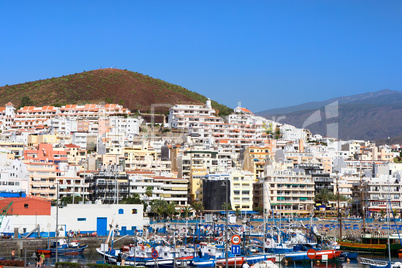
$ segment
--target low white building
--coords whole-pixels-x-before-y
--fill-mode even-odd
[[[106,236],[110,229],[109,225],[112,224],[113,228],[118,230],[119,235],[133,234],[134,230],[143,230],[143,204],[69,204],[64,207],[59,207],[58,212],[58,230],[60,236],[66,236],[68,231],[79,231],[83,234],[87,233],[90,234],[96,232],[98,236]],[[56,228],[56,207],[52,206],[50,215],[12,215],[4,217],[0,232],[4,233],[13,234],[17,231],[22,237],[39,226],[41,237],[54,237]]]

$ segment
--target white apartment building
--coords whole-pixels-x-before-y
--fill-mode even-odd
[[[1,188],[0,186],[1,191],[10,192],[25,192],[28,196],[29,192],[29,180],[30,182],[29,173],[27,167],[21,160],[15,160],[7,159],[7,154],[0,154],[0,182]]]
[[[85,177],[81,177],[78,173],[80,172],[81,166],[77,166],[69,165],[66,163],[59,163],[59,172],[57,172],[57,180],[59,184],[59,198],[71,196],[75,195],[75,197],[79,196],[83,198],[89,199],[89,183],[85,183]]]
[[[215,120],[215,111],[212,107],[211,102],[208,98],[204,106],[200,105],[185,105],[177,104],[170,108],[169,111],[168,124],[170,128],[179,129],[183,130],[196,125],[201,122],[208,122],[211,120]]]
[[[110,132],[116,131],[120,133],[125,133],[127,137],[130,134],[135,136],[139,135],[139,132],[140,126],[143,120],[136,118],[130,118],[132,117],[127,118],[114,116],[110,116],[112,117],[109,117],[110,122],[110,126],[117,129]]]
[[[52,128],[55,133],[63,134],[66,135],[71,133],[77,131],[77,119],[75,118],[71,118],[63,117],[57,116],[59,117],[52,118],[51,122]]]
[[[143,200],[149,204],[154,200],[160,199],[163,195],[163,191],[162,187],[164,182],[159,181],[155,181],[152,173],[146,175],[135,173],[128,171],[127,173],[129,180],[129,195],[137,194],[140,196],[141,200]],[[146,193],[149,186],[152,192],[152,195],[148,197]],[[151,211],[150,210],[150,206],[147,207],[147,212]]]
[[[161,176],[154,176],[153,178],[155,183],[162,183],[161,188],[162,190],[161,197],[169,203],[173,203],[177,205],[182,207],[188,205],[188,185],[189,181],[186,179]]]
[[[379,177],[373,178],[364,178],[364,190],[366,209],[369,213],[374,214],[380,215],[382,211],[386,213],[387,206],[387,202],[391,202],[393,210],[400,211],[402,208],[402,195],[401,191],[402,187],[401,172],[396,172],[392,175],[379,175]]]
[[[72,104],[70,105],[62,106],[57,113],[59,116],[63,116],[73,118],[96,118],[121,114],[125,114],[128,115],[132,113],[129,110],[118,104],[107,104],[103,105],[99,104],[92,104],[78,105]]]
[[[304,129],[300,129],[293,126],[291,125],[285,124],[279,127],[282,134],[282,139],[284,140],[295,141],[302,140],[306,140],[306,133]]]
[[[281,170],[276,170],[272,167],[267,168],[266,176],[263,180],[262,192],[264,197],[264,208],[271,211],[277,215],[289,215],[293,213],[308,215],[313,208],[315,203],[314,200],[314,182],[311,175],[306,175],[303,171]]]
[[[242,211],[253,211],[253,185],[255,181],[254,178],[254,173],[237,169],[238,170],[232,170],[230,174],[230,180],[232,192],[230,196],[230,201],[233,209],[239,208]]]

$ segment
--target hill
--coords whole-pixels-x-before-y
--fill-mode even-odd
[[[306,125],[306,120],[319,109],[321,119],[317,122],[310,124],[306,127],[314,133],[318,133],[322,135],[327,135],[327,125],[331,123],[338,123],[339,129],[339,138],[344,139],[352,139],[375,140],[386,139],[402,135],[402,123],[400,119],[402,115],[402,92],[390,90],[383,90],[375,92],[371,92],[363,94],[341,97],[320,102],[308,103],[295,106],[278,109],[268,110],[258,113],[268,118],[284,116],[286,118],[280,122],[302,127]],[[330,119],[326,119],[325,106],[335,101],[338,101],[338,116]],[[281,113],[273,113],[277,111],[281,111]]]
[[[28,96],[35,106],[49,105],[60,106],[67,104],[104,103],[118,103],[128,108],[132,111],[138,111],[147,112],[151,111],[151,105],[156,104],[165,104],[169,105],[178,104],[203,104],[207,99],[205,96],[176,85],[135,72],[125,70],[108,68],[89,71],[80,73],[19,84],[0,87],[0,104],[11,102],[18,106],[24,96]],[[231,113],[232,109],[213,100],[212,105],[214,109],[218,110],[220,115],[225,115]],[[155,108],[156,112],[165,112],[169,109],[166,107]]]

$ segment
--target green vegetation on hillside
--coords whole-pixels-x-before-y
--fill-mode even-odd
[[[177,85],[169,83],[160,79],[153,78],[147,75],[136,72],[129,71],[132,75],[132,76],[141,81],[151,84],[155,85],[159,88],[176,92],[187,96],[197,101],[204,103],[207,101],[207,97],[204,96],[198,93]],[[219,110],[219,116],[225,116],[231,114],[234,110],[224,105],[219,103],[211,99],[212,108]]]
[[[107,103],[117,103],[123,105],[134,112],[138,110],[145,112],[151,111],[151,107],[156,104],[162,104],[162,108],[155,110],[155,112],[164,113],[168,110],[168,105],[179,104],[202,104],[206,102],[207,98],[200,94],[170,83],[136,72],[117,69],[97,69],[99,70],[86,71],[69,75],[30,82],[15,85],[0,87],[0,106],[11,101],[14,104],[43,106],[48,105],[60,106],[68,104]],[[218,103],[212,100],[212,107],[219,111],[219,116],[224,116],[231,113],[233,110],[226,106]]]

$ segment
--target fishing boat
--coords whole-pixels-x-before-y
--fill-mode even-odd
[[[247,259],[243,256],[239,256],[230,254],[228,254],[228,261],[227,259],[228,266],[233,267],[241,267],[245,261]],[[216,258],[215,264],[219,266],[226,266],[226,257]]]
[[[185,256],[187,257],[182,257],[167,259],[157,259],[149,261],[148,260],[145,264],[146,267],[154,267],[167,268],[171,268],[175,267],[174,262],[176,262],[176,266],[182,267],[183,266],[188,266],[193,258],[193,256]]]
[[[65,239],[57,239],[59,240],[55,241],[51,247],[46,249],[40,248],[38,249],[38,253],[43,253],[46,255],[52,255],[56,254],[56,247],[57,249],[57,253],[60,255],[77,255],[82,254],[84,250],[89,246],[87,245],[81,245],[79,241],[77,240],[71,241],[71,242]]]
[[[387,242],[388,236],[383,234],[379,235],[373,234],[363,234],[361,237],[361,242],[343,241],[337,241],[340,245],[341,250],[365,251],[367,252],[378,253],[382,254],[388,252],[388,247],[390,247],[391,253],[394,253],[401,249],[402,249],[402,246],[399,239],[400,239],[398,234],[390,234],[389,239],[390,237],[390,243],[389,246]]]
[[[110,249],[106,251],[102,251],[100,247],[96,249],[99,254],[103,256],[108,263],[115,264],[117,263],[117,259],[119,255],[125,260],[125,265],[134,265],[141,264],[145,265],[148,263],[155,261],[152,256],[153,251],[158,251],[158,256],[157,261],[160,266],[160,261],[164,261],[164,265],[169,265],[170,261],[172,265],[174,257],[178,257],[175,259],[178,261],[188,261],[192,259],[194,255],[194,251],[192,248],[180,247],[175,250],[171,247],[167,246],[158,246],[154,248],[149,247],[141,245],[136,246],[130,245],[128,252],[126,247],[122,249],[126,249],[122,251],[119,249]]]
[[[215,267],[215,259],[210,257],[195,257],[192,262],[192,265],[196,267],[203,268],[210,268]]]
[[[357,259],[358,255],[358,252],[341,252],[340,257],[339,255],[340,259],[340,260],[353,259]]]
[[[285,256],[286,260],[295,262],[296,261],[308,260],[307,251],[298,251],[300,252],[295,252],[285,253]],[[323,255],[327,255],[329,260],[340,256],[341,252],[342,251],[332,250],[317,250],[316,253],[314,260],[321,260]]]
[[[359,258],[359,261],[361,264],[370,266],[372,268],[402,268],[402,263],[400,262],[391,263],[388,261],[381,260],[377,260],[366,258]]]
[[[265,261],[272,261],[273,263],[282,261],[281,260],[280,258],[277,262],[277,256],[273,254],[253,254],[253,255],[245,257],[245,261],[249,264],[253,264]],[[283,256],[282,257],[283,259]]]

